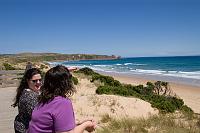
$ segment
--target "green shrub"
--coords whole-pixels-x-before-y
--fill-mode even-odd
[[[96,73],[91,69],[87,67],[83,68],[82,68],[77,71],[77,72],[82,73],[84,73],[86,75],[92,75]]]
[[[148,93],[153,93],[153,91],[155,87],[155,85],[153,83],[149,82],[147,82],[146,87],[147,94]]]
[[[96,91],[97,94],[112,94],[112,90],[111,86],[99,86]]]
[[[115,87],[122,86],[120,82],[116,80],[114,80],[114,78],[109,76],[105,76],[97,74],[96,74],[92,75],[92,77],[91,82],[95,82],[93,81],[98,80],[106,85],[113,86],[117,86]]]
[[[140,95],[142,90],[143,90],[143,85],[135,86],[134,86],[130,84],[124,84],[123,86],[128,89],[130,93],[132,93],[136,94],[135,93]],[[131,95],[133,94],[129,94]]]
[[[171,100],[169,101],[174,105],[175,105],[176,108],[179,109],[184,105],[184,101],[181,99],[175,97],[171,97],[167,100]]]
[[[98,80],[106,85],[115,86],[122,86],[120,82],[116,80],[114,80],[114,78],[110,76],[107,76],[101,75],[93,71],[92,69],[86,67],[84,68],[83,68],[77,71],[77,73],[83,73],[83,74],[92,76],[91,82],[95,82],[93,81]]]
[[[12,65],[7,63],[3,63],[3,65],[5,68],[5,70],[15,70],[15,69]]]
[[[175,97],[168,97],[161,95],[151,95],[150,97],[146,96],[145,95],[145,99],[151,103],[153,107],[155,107],[159,109],[160,111],[165,112],[173,112],[178,109],[180,109],[183,105],[184,103],[182,99],[179,99]]]
[[[78,84],[78,78],[77,78],[73,76],[72,75],[72,80],[75,86],[76,85]]]
[[[193,114],[193,110],[189,107],[187,105],[183,105],[180,109],[185,112],[190,113],[192,112]]]
[[[154,106],[163,112],[171,112],[171,113],[175,111],[176,109],[175,105],[174,105],[169,101],[168,101],[164,100],[166,101],[162,101],[158,103],[153,103]]]
[[[112,86],[107,85],[103,86],[99,86],[96,91],[97,94],[110,94],[124,96],[131,96],[128,89],[122,86]]]

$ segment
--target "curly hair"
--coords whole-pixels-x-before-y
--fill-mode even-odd
[[[32,69],[27,69],[29,70],[25,71],[24,76],[23,76],[19,86],[16,91],[17,91],[17,93],[15,97],[14,102],[12,105],[14,107],[18,106],[18,103],[21,95],[24,89],[25,89],[29,88],[28,83],[28,82],[33,76],[37,74],[41,74],[41,71],[39,69],[35,68],[30,68]]]
[[[45,75],[44,82],[41,88],[41,93],[38,99],[38,102],[44,104],[54,99],[54,97],[59,96],[65,97],[65,98],[70,96],[74,94],[75,90],[72,80],[72,76],[69,71],[65,66],[59,65],[58,66],[51,68]]]

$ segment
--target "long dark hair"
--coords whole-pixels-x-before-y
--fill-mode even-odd
[[[59,96],[66,97],[64,98],[71,96],[75,92],[75,88],[74,88],[72,80],[72,76],[69,71],[65,66],[59,65],[57,66],[52,68],[45,74],[44,83],[42,87],[41,88],[41,93],[38,99],[40,104],[41,103],[44,104],[54,99],[54,97]]]
[[[24,89],[25,89],[29,88],[28,84],[28,80],[30,80],[33,76],[37,74],[41,74],[41,71],[39,69],[35,68],[30,68],[32,69],[28,69],[24,74],[24,76],[23,76],[19,86],[16,91],[17,91],[17,93],[14,100],[14,104],[11,106],[15,107],[18,106],[18,103],[21,95]]]

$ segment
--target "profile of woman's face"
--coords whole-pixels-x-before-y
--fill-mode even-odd
[[[40,90],[42,83],[41,75],[40,74],[36,74],[35,76],[34,74],[30,80],[28,80],[28,84],[29,88],[30,89],[36,92],[38,92]]]

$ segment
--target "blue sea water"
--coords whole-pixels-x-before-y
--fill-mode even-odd
[[[160,79],[170,81],[182,81],[182,82],[194,85],[200,86],[200,56],[179,56],[175,57],[146,57],[124,58],[113,60],[88,60],[74,61],[56,62],[50,63],[53,65],[61,64],[70,67],[68,66],[73,66],[81,68],[86,67],[88,67],[98,71],[107,72],[118,73],[132,75],[136,75],[150,77],[155,77],[153,78],[157,80]]]

